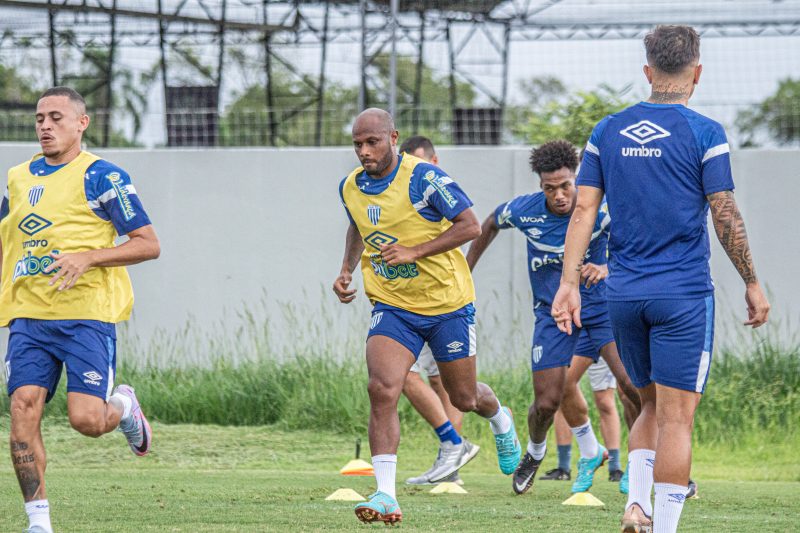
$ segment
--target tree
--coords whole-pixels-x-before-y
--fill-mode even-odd
[[[779,82],[777,91],[761,102],[739,112],[736,119],[736,124],[743,136],[742,146],[757,146],[765,134],[782,146],[800,142],[800,79],[787,78]]]
[[[263,84],[254,84],[245,89],[224,112],[220,121],[222,143],[226,145],[269,145],[271,140],[270,119],[276,123],[278,134],[276,145],[316,145],[317,94],[316,89],[317,79],[313,76],[299,76],[279,64],[272,68],[273,116],[269,115],[266,105],[266,90]],[[424,108],[419,115],[418,131],[414,131],[413,92],[416,75],[416,61],[412,58],[400,57],[397,62],[398,94],[396,124],[403,138],[418,133],[431,137],[434,142],[450,142],[449,130],[451,119],[449,80],[445,77],[438,77],[430,67],[423,65],[420,100]],[[323,145],[350,145],[350,123],[359,110],[357,106],[359,90],[357,86],[328,81],[325,88],[321,137]],[[387,89],[384,82],[388,79],[389,56],[384,54],[375,58],[372,63],[378,86],[369,88],[367,98],[369,105],[386,107]],[[474,89],[467,83],[457,82],[458,105],[471,105],[475,99]]]
[[[528,93],[529,105],[518,111],[521,120],[510,125],[511,132],[525,142],[537,145],[556,139],[565,139],[579,147],[585,145],[596,123],[607,115],[620,111],[631,104],[624,96],[631,90],[629,86],[617,91],[606,84],[590,91],[577,91],[573,93],[566,92],[564,85],[558,80],[551,77],[540,81],[523,83],[523,91]]]
[[[35,141],[36,137],[33,116],[37,100],[41,91],[35,88],[32,82],[19,74],[14,68],[0,65],[0,107],[3,111],[0,115],[0,141]]]

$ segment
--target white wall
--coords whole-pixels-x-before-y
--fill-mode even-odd
[[[97,150],[99,154],[128,170],[162,241],[162,256],[158,261],[130,267],[136,293],[134,331],[147,338],[157,327],[176,332],[189,320],[204,328],[215,328],[224,311],[234,313],[244,305],[262,301],[265,290],[273,312],[275,302],[293,302],[311,314],[333,296],[329,289],[341,263],[346,219],[338,199],[337,184],[358,162],[350,148],[308,148],[300,149],[144,150]],[[759,276],[774,294],[774,317],[797,324],[800,313],[800,267],[800,235],[796,220],[797,200],[800,196],[800,151],[741,151],[732,154],[737,198],[746,221]],[[484,352],[502,350],[500,340],[517,334],[529,339],[531,320],[524,237],[512,231],[502,232],[475,270],[479,316],[483,323]],[[501,201],[539,188],[527,164],[528,150],[520,147],[470,148],[441,148],[441,166],[461,184],[474,201],[478,217],[484,219]],[[712,263],[719,296],[718,319],[727,320],[731,313],[744,320],[743,285],[721,248],[716,244]],[[32,155],[37,146],[0,145],[0,167],[7,168]],[[366,306],[342,309],[339,318],[359,328],[366,323]]]

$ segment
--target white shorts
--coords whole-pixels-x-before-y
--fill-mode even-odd
[[[434,358],[430,347],[425,342],[417,360],[410,369],[411,372],[420,373],[423,369],[428,377],[435,376],[439,376],[439,370]]]
[[[590,366],[587,371],[589,378],[592,390],[597,392],[609,389],[615,389],[617,385],[616,379],[603,358],[601,356],[598,361]]]

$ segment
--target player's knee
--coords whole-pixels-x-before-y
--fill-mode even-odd
[[[376,378],[370,378],[367,389],[370,398],[373,403],[390,401],[398,397],[403,387],[396,386],[384,380]]]
[[[99,437],[105,433],[105,420],[103,415],[99,413],[89,412],[83,412],[81,413],[69,413],[69,419],[70,425],[78,432],[85,436],[92,437]]]
[[[32,391],[27,391],[19,389],[12,394],[10,404],[10,413],[12,421],[20,421],[40,416],[40,398],[38,394]]]
[[[539,417],[549,418],[554,416],[558,410],[561,402],[556,397],[550,396],[543,396],[536,399],[533,405],[534,409]]]
[[[450,393],[450,400],[454,407],[460,411],[465,412],[471,412],[477,410],[477,398],[476,394],[461,393],[457,393],[454,395]]]

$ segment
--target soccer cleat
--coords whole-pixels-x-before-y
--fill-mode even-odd
[[[390,525],[398,524],[402,519],[402,513],[396,499],[381,491],[378,491],[368,497],[368,501],[360,503],[355,506],[354,511],[358,519],[365,523],[370,523],[380,521]]]
[[[621,533],[652,533],[652,522],[651,518],[644,514],[644,513],[639,505],[634,503],[629,507],[626,510],[621,522]]]
[[[612,482],[620,482],[624,475],[624,471],[618,469],[617,470],[613,470],[609,472],[609,481]]]
[[[688,486],[688,490],[686,495],[686,499],[698,498],[698,488],[696,482],[695,482],[691,479],[689,479]]]
[[[449,443],[442,443],[436,460],[431,468],[418,476],[406,479],[406,484],[417,485],[424,485],[435,484],[446,481],[452,481],[450,478],[457,475],[458,470],[478,454],[480,447],[470,442],[466,439],[462,437],[462,443],[458,445],[453,445]]]
[[[541,480],[571,480],[571,472],[560,468],[556,468],[546,472],[545,475],[540,477]]]
[[[535,460],[530,453],[526,452],[525,454],[514,472],[512,485],[513,489],[516,494],[524,494],[533,484],[535,475],[543,460]]]
[[[620,493],[628,495],[629,491],[629,479],[628,472],[627,468],[619,482],[619,489]]]
[[[470,442],[466,439],[462,437],[462,443],[457,445],[445,442],[440,445],[439,457],[434,465],[434,470],[430,472],[429,479],[430,483],[439,483],[456,472],[476,456],[480,449],[480,447]]]
[[[120,422],[118,430],[124,434],[133,453],[139,456],[144,456],[151,450],[152,434],[150,426],[142,411],[134,390],[131,386],[122,384],[115,388],[114,394],[121,394],[130,398],[132,403],[130,419],[124,423]]]
[[[25,533],[47,533],[47,531],[43,528],[40,526],[36,525],[26,529]]]
[[[509,431],[500,435],[495,435],[495,440],[499,466],[502,473],[508,475],[514,472],[520,460],[522,449],[516,432],[512,414],[508,407],[502,407],[512,422]]]
[[[604,463],[608,456],[607,450],[602,445],[598,444],[598,454],[593,458],[581,458],[578,462],[578,473],[575,481],[571,489],[573,493],[586,492],[592,487],[595,471]]]
[[[460,477],[460,476],[458,472],[454,472],[454,473],[441,480],[439,483],[449,482],[454,483],[460,486],[464,486],[464,482]]]

